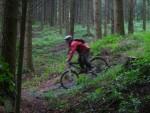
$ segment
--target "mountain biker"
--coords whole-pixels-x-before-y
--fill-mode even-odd
[[[70,35],[67,35],[64,39],[66,42],[69,48],[67,59],[67,62],[70,63],[70,61],[71,61],[74,54],[76,51],[78,54],[78,61],[81,68],[80,72],[84,72],[88,70],[84,70],[86,69],[90,70],[92,67],[90,63],[89,58],[90,48],[86,42],[85,44],[85,41],[81,39],[72,39],[74,38]]]

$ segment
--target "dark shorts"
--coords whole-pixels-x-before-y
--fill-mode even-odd
[[[89,58],[89,54],[90,56],[89,52],[84,52],[86,53],[80,53],[79,56],[78,61],[80,65],[80,67],[83,69],[87,69],[85,68],[91,69],[91,64]]]

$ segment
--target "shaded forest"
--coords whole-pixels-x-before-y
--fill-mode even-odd
[[[0,0],[0,113],[149,113],[150,109],[150,27],[150,0]],[[74,68],[72,62],[77,62],[79,56],[80,58],[79,47],[70,62],[66,60],[69,55],[71,44],[68,46],[64,39],[67,36],[71,36],[74,41],[82,41],[90,47],[90,62],[92,66],[92,70],[82,73],[79,72],[81,66],[78,61],[78,66]],[[73,81],[73,87],[71,80],[67,81],[70,76]],[[70,87],[66,88],[65,84]]]

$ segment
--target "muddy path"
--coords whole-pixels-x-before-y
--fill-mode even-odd
[[[27,89],[22,89],[22,100],[21,109],[21,113],[61,113],[60,111],[56,110],[57,111],[52,111],[47,108],[49,108],[48,105],[48,101],[43,97],[43,93],[44,94],[50,91],[56,93],[54,94],[58,94],[58,95],[64,91],[65,89],[62,88],[59,82],[60,80],[60,72],[58,76],[58,74],[53,74],[56,76],[52,76],[54,75],[52,74],[49,75],[49,79],[40,83],[37,87],[35,91],[31,91]],[[56,45],[52,48],[51,48],[47,51],[49,52],[55,55],[55,54],[59,54],[61,51],[66,49],[66,47],[64,43],[59,43],[61,44]]]
[[[22,90],[22,103],[21,107],[22,105],[21,109],[21,113],[47,113],[48,109],[47,111],[47,105],[48,105],[46,101],[41,98],[38,98],[40,97],[36,95],[36,96],[32,94],[31,93],[24,90],[23,92]]]
[[[48,105],[49,105],[47,100],[43,97],[43,94],[49,92],[49,91],[53,91],[55,93],[59,95],[61,92],[65,90],[66,89],[63,89],[58,81],[59,79],[59,77],[57,77],[50,80],[46,81],[45,81],[40,84],[36,90],[37,91],[32,92],[26,89],[23,89],[22,92],[22,96],[21,113],[62,113],[57,111],[59,110],[53,111],[50,110]]]

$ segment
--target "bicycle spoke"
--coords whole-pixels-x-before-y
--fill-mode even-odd
[[[70,88],[76,85],[77,81],[77,77],[78,78],[76,74],[74,72],[70,72],[68,71],[64,73],[61,78],[61,83],[62,87],[66,88]]]
[[[92,67],[93,65],[92,71],[96,73],[100,73],[104,71],[108,68],[108,65],[106,61],[105,60],[105,59],[100,58],[102,57],[96,57],[98,58],[94,58],[91,62],[92,62]]]

